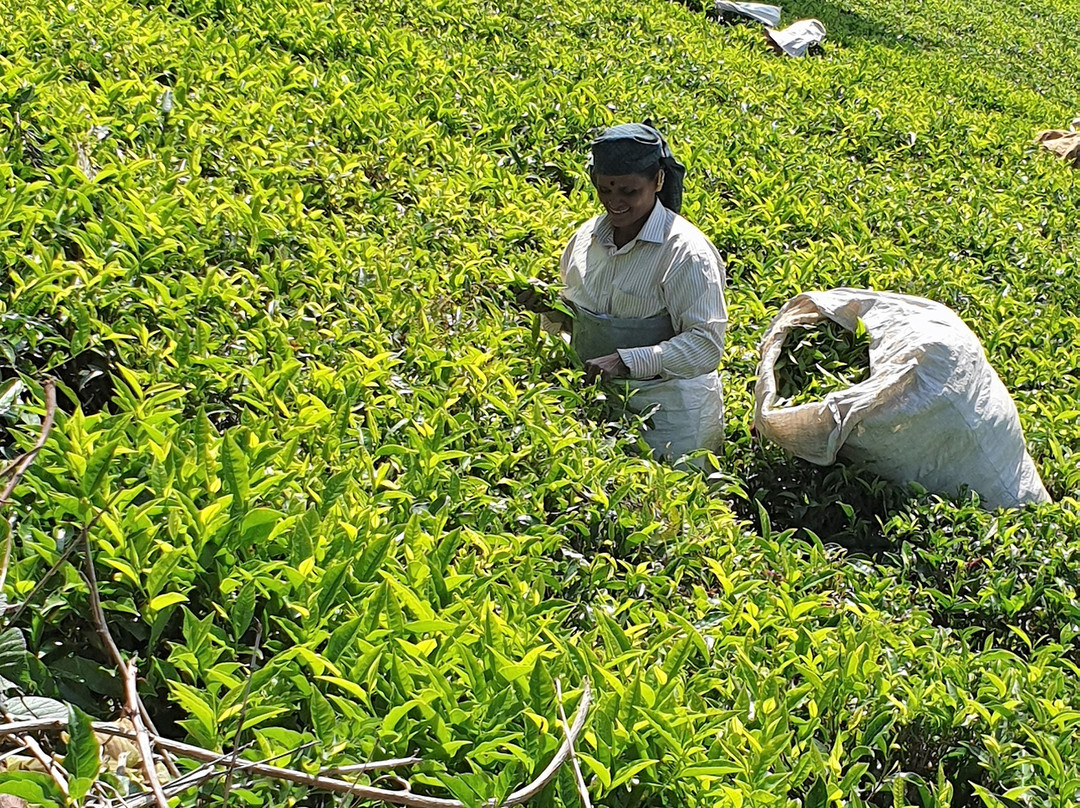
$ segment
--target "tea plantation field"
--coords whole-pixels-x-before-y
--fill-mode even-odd
[[[95,590],[122,657],[135,660],[144,705],[162,736],[304,772],[414,754],[423,761],[395,771],[418,794],[483,804],[536,777],[562,741],[556,683],[572,716],[589,681],[594,699],[576,751],[593,804],[617,807],[1074,806],[1080,803],[1080,277],[1080,173],[1031,144],[1039,129],[1064,128],[1079,113],[1080,1],[794,0],[783,23],[813,15],[829,28],[824,54],[797,61],[773,56],[754,27],[721,27],[696,8],[665,0],[370,0],[0,0],[0,448],[9,460],[35,445],[46,409],[44,379],[58,379],[57,414],[44,446],[4,504],[0,702],[7,721],[73,715],[69,739],[48,728],[32,736],[63,759],[70,804],[119,805],[118,794],[147,790],[135,751],[122,769],[83,719],[115,720],[126,699],[122,677],[91,617]],[[952,306],[975,331],[1018,405],[1031,452],[1056,503],[1002,513],[893,487],[851,467],[814,468],[751,436],[756,343],[779,306],[801,291],[842,285],[922,294]],[[713,239],[728,263],[731,325],[724,361],[728,440],[712,474],[684,473],[648,460],[634,423],[614,422],[563,349],[510,304],[509,282],[556,278],[558,253],[577,225],[598,210],[584,171],[588,142],[599,127],[650,116],[689,168],[684,213]],[[181,792],[174,805],[358,805],[357,799],[237,771]],[[45,806],[66,804],[55,777],[16,769],[29,755],[8,735],[0,750],[0,790]],[[568,764],[530,805],[575,806],[580,799]],[[401,790],[379,772],[348,778]]]

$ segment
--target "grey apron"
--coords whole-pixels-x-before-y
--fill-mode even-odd
[[[572,331],[572,347],[582,361],[615,353],[618,348],[636,348],[656,345],[675,336],[669,314],[665,311],[648,318],[618,318],[593,312],[571,302],[571,307],[575,314]]]
[[[649,417],[650,427],[643,436],[657,458],[676,459],[686,453],[699,449],[718,450],[723,438],[723,414],[722,391],[718,372],[714,371],[689,379],[619,380],[615,385],[628,411]],[[571,303],[574,314],[571,345],[581,361],[615,353],[620,348],[633,348],[657,345],[677,335],[666,311],[649,318],[618,318],[596,313]]]

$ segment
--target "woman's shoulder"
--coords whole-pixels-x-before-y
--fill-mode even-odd
[[[600,223],[604,219],[604,214],[593,217],[582,223],[575,231],[567,243],[566,249],[570,250],[576,247],[582,247],[587,248],[590,244],[595,234]]]
[[[591,237],[596,231],[601,222],[605,218],[606,214],[600,214],[590,218],[581,224],[575,233],[575,238],[582,237]]]
[[[696,225],[680,214],[674,214],[673,220],[670,229],[670,233],[671,237],[675,237],[687,241],[711,243],[709,239]]]
[[[691,222],[679,214],[675,214],[669,231],[668,240],[669,246],[697,256],[719,258],[719,252],[709,237]]]

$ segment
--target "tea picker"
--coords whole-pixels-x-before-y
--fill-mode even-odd
[[[546,329],[570,332],[571,347],[584,363],[587,381],[603,381],[623,398],[629,411],[649,417],[649,428],[643,436],[657,458],[673,459],[697,449],[717,450],[723,438],[722,390],[717,370],[722,354],[727,315],[724,297],[725,267],[717,250],[702,232],[680,215],[685,169],[674,157],[662,135],[649,122],[608,128],[592,144],[589,174],[605,212],[582,225],[565,248],[561,258],[562,301],[570,316],[552,310],[533,289],[518,294],[518,304],[544,315]]]

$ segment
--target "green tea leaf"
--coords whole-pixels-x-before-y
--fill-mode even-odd
[[[249,581],[240,588],[234,601],[229,611],[230,624],[235,638],[240,638],[246,633],[251,624],[255,612],[256,596],[256,589],[254,583]]]
[[[335,738],[337,734],[336,729],[337,718],[333,709],[326,697],[318,689],[313,689],[308,702],[313,728],[317,737],[325,741],[329,741]]]
[[[227,491],[233,498],[231,508],[233,514],[237,515],[245,512],[250,490],[249,468],[246,453],[240,448],[232,434],[227,434],[222,441],[220,460]]]
[[[100,746],[93,730],[90,717],[75,707],[70,707],[68,722],[68,745],[63,764],[65,770],[75,779],[85,780],[91,785],[100,771],[101,761]]]
[[[5,794],[21,798],[36,808],[59,808],[67,803],[57,785],[49,775],[38,772],[16,771],[6,771],[0,783],[0,794]]]
[[[82,493],[84,497],[91,498],[97,493],[108,474],[110,465],[119,442],[118,440],[113,440],[108,443],[97,448],[93,453],[87,463],[86,471],[82,481]]]
[[[23,633],[15,628],[8,628],[0,634],[0,677],[16,682],[21,682],[27,666],[27,649]]]

